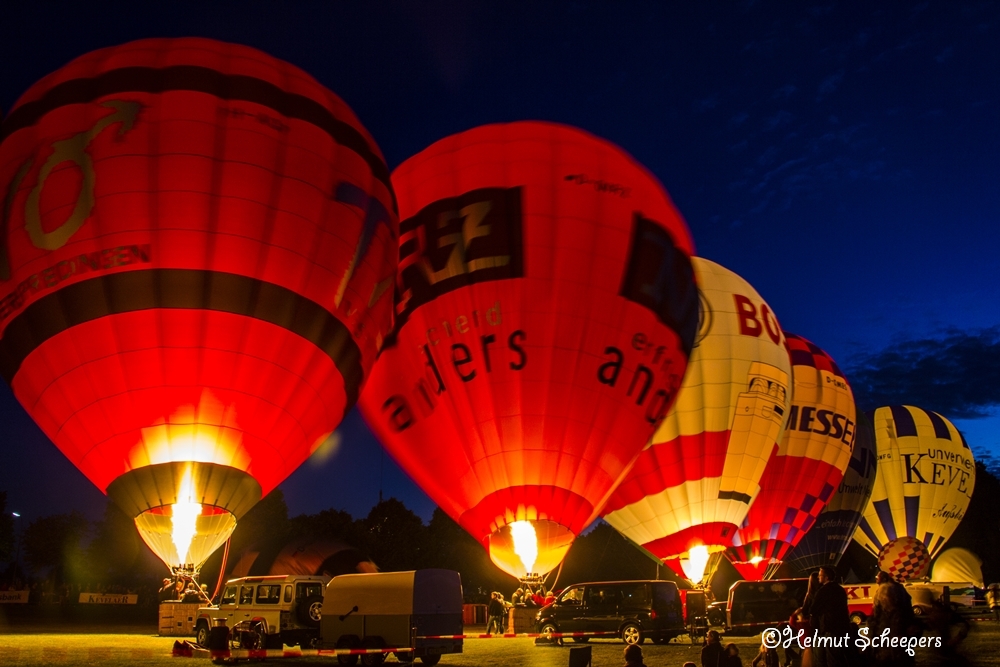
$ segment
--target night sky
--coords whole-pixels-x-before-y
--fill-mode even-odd
[[[744,276],[772,306],[783,327],[822,346],[845,370],[863,407],[909,402],[953,418],[977,454],[1000,456],[1000,6],[997,2],[493,2],[256,2],[6,3],[0,26],[0,108],[7,110],[33,82],[87,51],[146,37],[201,36],[250,45],[303,68],[345,100],[376,139],[391,168],[439,138],[486,123],[536,118],[576,125],[620,145],[659,177],[690,226],[698,253]],[[364,517],[382,494],[396,497],[427,520],[435,505],[392,463],[354,410],[332,441],[281,486],[292,515],[334,507]],[[34,426],[4,384],[0,384],[0,488],[26,519],[77,509],[96,519],[103,513],[104,497]]]

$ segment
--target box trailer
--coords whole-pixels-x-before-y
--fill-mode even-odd
[[[326,588],[320,625],[320,648],[400,648],[395,653],[398,660],[408,662],[418,657],[425,665],[435,665],[443,654],[463,652],[463,597],[459,572],[440,569],[426,569],[417,571],[342,575],[331,579]],[[367,654],[362,657],[365,665],[377,665],[383,660],[384,654]],[[337,657],[341,664],[356,665],[358,655],[342,655]]]

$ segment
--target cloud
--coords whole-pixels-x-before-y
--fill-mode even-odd
[[[764,120],[764,131],[768,132],[790,123],[794,117],[790,112],[783,110],[778,110],[777,112]]]
[[[796,86],[790,84],[786,84],[775,91],[772,95],[772,100],[785,100],[792,96],[797,90]]]
[[[952,46],[948,46],[939,53],[934,59],[938,64],[942,64],[950,60],[954,53],[954,49]]]
[[[842,69],[824,79],[820,84],[818,91],[817,101],[836,91],[844,77],[845,71]]]
[[[951,419],[973,419],[991,416],[1000,404],[1000,326],[975,331],[947,330],[937,337],[896,341],[884,350],[855,356],[844,369],[860,407],[865,410],[887,405],[908,404],[935,411]]]
[[[718,106],[718,95],[713,95],[706,98],[695,100],[692,104],[692,111],[696,113],[705,113],[714,109]]]

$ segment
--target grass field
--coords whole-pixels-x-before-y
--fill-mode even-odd
[[[0,665],[109,665],[113,666],[146,665],[170,665],[177,667],[189,662],[195,665],[212,664],[206,660],[171,657],[174,639],[133,631],[123,634],[81,634],[76,627],[72,633],[58,634],[44,628],[18,629],[18,633],[0,634]],[[440,664],[444,667],[503,667],[514,665],[538,667],[565,667],[568,663],[570,646],[535,646],[532,639],[466,640],[464,654],[444,656]],[[977,667],[1000,667],[1000,624],[977,623],[963,645],[960,656],[946,656],[918,650],[917,664],[932,666],[973,665]],[[687,659],[699,664],[700,647],[682,641],[659,647],[648,642],[643,646],[646,664],[652,667],[680,667]],[[591,642],[594,667],[622,665],[623,644],[617,641],[597,640]],[[726,638],[739,645],[744,664],[748,666],[759,645],[757,638]],[[317,658],[271,659],[271,663],[298,665],[337,664],[334,657]],[[386,665],[398,664],[391,657]]]

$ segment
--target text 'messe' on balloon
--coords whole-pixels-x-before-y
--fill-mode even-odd
[[[814,525],[819,514],[831,499],[842,480],[850,459],[858,430],[854,397],[846,378],[832,358],[815,344],[800,336],[784,331],[785,342],[792,368],[792,400],[783,437],[777,450],[767,465],[760,482],[761,489],[734,538],[734,546],[727,550],[727,556],[738,571],[748,580],[759,580],[773,575],[791,548],[795,547]]]

